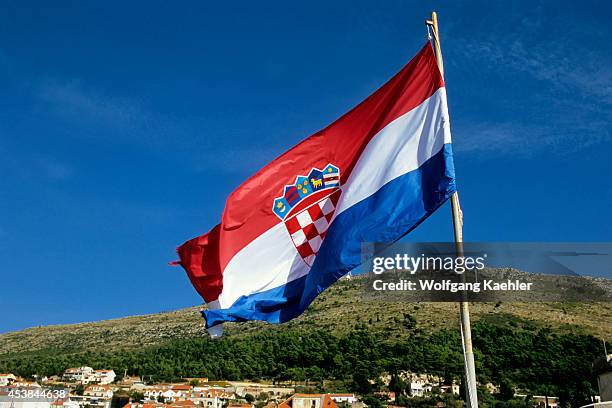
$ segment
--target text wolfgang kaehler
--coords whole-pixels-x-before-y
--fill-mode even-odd
[[[453,272],[459,275],[469,271],[479,271],[485,268],[486,255],[474,257],[474,256],[455,257],[427,256],[423,254],[417,257],[406,254],[397,254],[391,257],[374,257],[372,263],[372,271],[376,276],[388,271],[407,272],[412,275],[421,270],[447,272]],[[373,289],[377,291],[414,291],[459,292],[468,291],[477,293],[483,291],[530,291],[534,283],[521,281],[517,279],[500,282],[488,279],[476,282],[455,282],[450,279],[417,279],[413,280],[401,279],[394,281],[389,281],[381,279],[377,279],[372,282]]]

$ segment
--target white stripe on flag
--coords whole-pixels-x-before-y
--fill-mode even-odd
[[[450,128],[445,88],[441,88],[418,106],[392,122],[380,131],[368,144],[358,160],[346,183],[340,187],[343,191],[334,217],[373,194],[386,184],[394,179],[418,168],[442,149],[443,145],[451,142]]]

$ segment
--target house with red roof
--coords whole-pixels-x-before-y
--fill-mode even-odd
[[[331,397],[331,394],[295,394],[286,400],[279,404],[279,408],[338,408],[338,406],[335,402]]]

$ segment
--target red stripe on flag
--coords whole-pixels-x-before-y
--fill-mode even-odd
[[[176,250],[180,258],[180,263],[186,271],[189,278],[193,286],[206,302],[210,302],[216,300],[220,294],[223,286],[223,277],[219,262],[219,239],[220,225],[217,225],[208,233],[193,239],[186,242]]]

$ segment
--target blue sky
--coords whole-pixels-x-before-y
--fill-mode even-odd
[[[40,325],[76,322],[163,311],[193,305],[200,301],[180,268],[167,267],[177,245],[204,232],[218,222],[227,194],[262,165],[350,109],[396,72],[420,49],[426,39],[423,21],[433,8],[439,11],[458,180],[465,217],[465,238],[471,241],[611,241],[611,168],[612,38],[609,18],[612,6],[605,2],[489,2],[471,3],[320,1],[292,4],[285,2],[63,2],[5,2],[0,17],[0,246],[2,279],[0,295],[0,332]],[[416,241],[451,241],[450,207],[445,206],[409,237]]]

